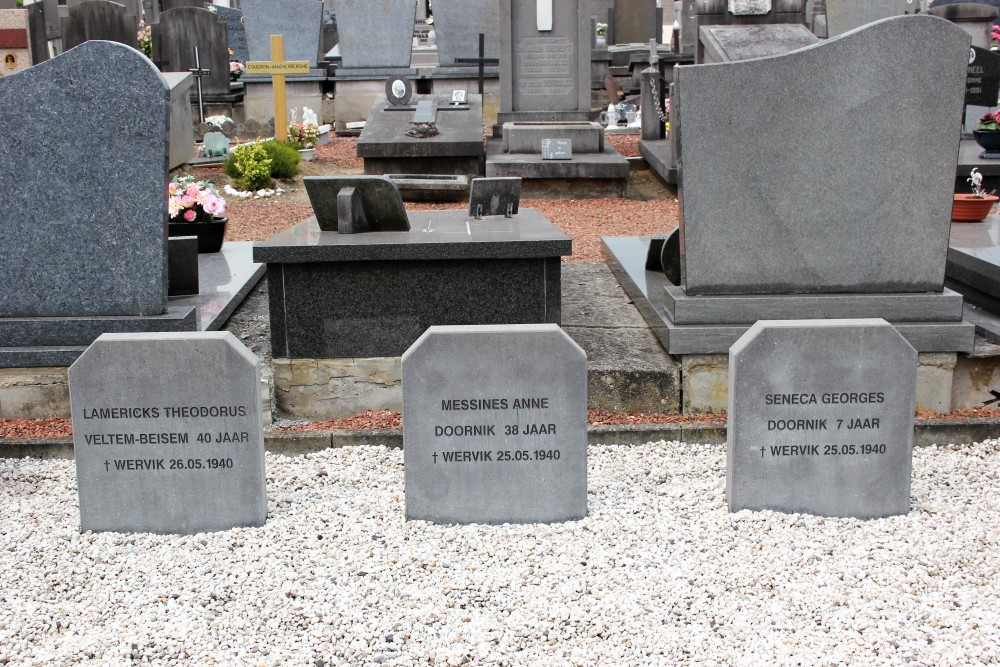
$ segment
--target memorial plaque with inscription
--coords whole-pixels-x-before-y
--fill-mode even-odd
[[[759,321],[730,348],[727,471],[726,494],[730,510],[771,510],[841,517],[872,518],[903,514],[909,512],[917,357],[915,349],[890,325],[882,319]]]
[[[428,329],[402,357],[406,518],[444,523],[520,523],[565,521],[585,518],[587,511],[587,426],[587,368],[585,352],[555,324],[489,326],[435,326]]]
[[[543,160],[567,160],[572,159],[572,139],[566,139],[546,138],[542,140],[541,151]]]
[[[970,50],[970,58],[966,83],[965,105],[996,106],[997,98],[1000,91],[1000,55],[992,51],[973,46]]]
[[[229,332],[109,334],[101,335],[68,370],[80,508],[81,530],[188,534],[264,524],[267,507],[260,389],[261,373],[258,358]]]

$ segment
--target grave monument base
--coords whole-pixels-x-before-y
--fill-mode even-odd
[[[553,197],[594,198],[621,197],[625,195],[630,166],[628,162],[612,145],[605,143],[603,153],[574,153],[571,160],[543,160],[541,153],[504,153],[502,139],[494,138],[487,141],[486,177],[522,177],[522,195],[526,197]]]
[[[262,125],[273,124],[275,116],[273,88],[270,75],[243,75],[242,80],[245,93],[243,100],[243,118],[247,121],[253,121]],[[324,71],[312,69],[309,75],[286,75],[285,83],[286,108],[299,110],[300,115],[302,107],[308,107],[318,113],[322,111],[323,90],[322,85],[326,78]]]
[[[339,133],[347,129],[347,123],[366,121],[376,100],[385,94],[386,81],[394,77],[403,77],[414,79],[417,75],[417,70],[412,68],[377,68],[371,69],[337,68],[334,77],[336,89],[334,100],[335,131]]]

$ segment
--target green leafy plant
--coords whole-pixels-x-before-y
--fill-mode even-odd
[[[274,178],[292,178],[299,173],[298,166],[301,157],[297,149],[290,146],[286,143],[270,140],[261,143],[271,161],[270,168],[270,176]]]
[[[995,112],[989,112],[980,118],[976,128],[978,130],[1000,130],[1000,111]]]
[[[240,144],[231,150],[229,157],[223,165],[223,172],[234,179],[234,185],[241,190],[255,191],[273,185],[271,174],[271,167],[272,161],[266,148],[260,143]]]

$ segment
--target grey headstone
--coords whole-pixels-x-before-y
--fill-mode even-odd
[[[228,46],[233,52],[232,57],[245,64],[249,58],[246,34],[243,22],[243,11],[236,9],[213,5],[209,8],[226,27],[227,32]]]
[[[198,48],[201,67],[209,71],[209,75],[201,77],[204,95],[227,95],[230,91],[229,62],[226,27],[210,10],[193,7],[183,7],[163,11],[157,24],[152,27],[154,60],[164,64],[165,71],[184,72],[195,67],[194,48]]]
[[[141,53],[112,42],[92,41],[17,75],[0,79],[0,115],[7,127],[0,141],[0,234],[6,247],[23,251],[0,253],[0,317],[163,314],[166,307],[166,243],[168,135],[168,86],[159,73]],[[122,174],[128,174],[127,188],[122,185]]]
[[[567,160],[572,159],[573,153],[573,144],[572,139],[566,139],[546,138],[541,141],[541,152],[543,160]]]
[[[920,0],[865,0],[861,3],[857,0],[827,0],[826,5],[827,29],[830,38],[878,20],[908,14],[915,14],[920,8]]]
[[[45,22],[45,36],[47,40],[52,40],[60,38],[62,34],[62,30],[57,0],[42,0],[42,5]]]
[[[484,47],[486,58],[499,58],[499,8],[497,0],[435,0],[433,4],[439,63],[443,66],[462,65],[454,60],[458,58],[479,58],[478,45],[478,36],[481,32],[485,36]]]
[[[44,7],[40,2],[29,5],[25,8],[27,12],[27,22],[29,42],[31,57],[30,64],[36,65],[49,59],[48,40],[46,33],[46,25]]]
[[[82,530],[189,534],[264,524],[267,510],[259,359],[229,332],[196,333],[102,334],[68,370]]]
[[[552,0],[553,25],[550,31],[538,31],[536,0],[500,0],[501,27],[500,32],[501,112],[549,112],[590,110],[590,73],[589,22],[579,6],[579,0]]]
[[[339,43],[339,34],[335,12],[324,8],[323,15],[323,23],[321,39],[321,54],[326,54]]]
[[[242,0],[240,4],[243,11],[249,61],[271,61],[270,35],[281,34],[284,38],[284,60],[289,61],[308,61],[313,68],[317,67],[321,38],[323,3],[319,0]]]
[[[416,0],[335,0],[335,8],[343,67],[348,68],[408,68],[410,63],[416,4]]]
[[[128,14],[124,6],[104,0],[84,0],[68,8],[68,16],[63,28],[63,47],[66,51],[89,40],[104,40],[118,42],[137,49],[138,18],[134,15]]]
[[[937,18],[919,15],[885,20],[861,30],[784,56],[739,62],[675,68],[674,114],[679,128],[684,281],[688,294],[860,293],[941,291],[943,283],[959,136],[953,119],[960,118],[969,51],[967,35],[954,25]],[[899,109],[876,100],[905,99],[911,111],[902,123]],[[900,164],[906,164],[907,178],[898,177]],[[818,75],[825,81],[822,91],[815,85]],[[777,96],[789,103],[775,105]],[[910,139],[916,131],[921,142]]]
[[[967,105],[995,106],[1000,92],[1000,55],[995,52],[974,46],[971,53],[966,82],[965,101]]]
[[[469,215],[476,217],[499,215],[512,215],[518,213],[522,179],[518,177],[491,177],[489,178],[477,178],[472,181],[469,204]]]
[[[366,231],[406,231],[410,229],[408,219],[399,190],[391,180],[383,176],[312,177],[308,176],[303,180],[321,231],[338,231],[339,207],[338,197],[344,188],[356,188],[355,194],[360,193],[361,207],[366,217]],[[345,233],[354,233],[353,224],[351,229]]]
[[[880,319],[865,320],[813,320],[759,321],[730,348],[727,471],[726,494],[730,510],[772,510],[842,517],[875,518],[909,512],[917,353],[891,325]]]
[[[162,0],[162,11],[168,11],[173,9],[188,8],[195,8],[204,9],[209,2],[206,0]]]
[[[656,24],[657,9],[655,0],[615,0],[613,10],[614,44],[641,43],[647,43],[651,39],[656,39],[660,36]]]
[[[587,515],[586,397],[587,393],[586,353],[556,325],[466,326],[432,326],[402,356],[406,518],[444,523],[528,523],[579,520]]]

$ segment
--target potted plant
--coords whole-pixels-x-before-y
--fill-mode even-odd
[[[971,184],[972,194],[955,194],[953,200],[952,220],[962,222],[981,222],[990,212],[993,206],[1000,198],[992,194],[992,191],[988,193],[982,187],[983,176],[977,168],[973,168],[967,181]]]
[[[234,82],[238,80],[242,76],[245,71],[245,67],[239,60],[231,60],[229,63],[229,68],[230,80]]]
[[[215,187],[209,181],[197,181],[191,176],[179,176],[173,178],[168,186],[168,209],[169,213],[168,236],[198,236],[198,253],[212,253],[221,251],[228,219],[222,216],[226,208],[226,201],[219,196]]]
[[[300,152],[305,160],[311,160],[313,156],[314,150],[319,137],[319,128],[316,122],[311,121],[313,116],[307,107],[303,112],[304,119],[302,123],[295,122],[297,114],[295,109],[291,109],[291,121],[287,127],[288,139],[301,145]]]
[[[987,112],[979,121],[976,128],[973,132],[976,142],[988,152],[996,152],[1000,151],[1000,111]]]

